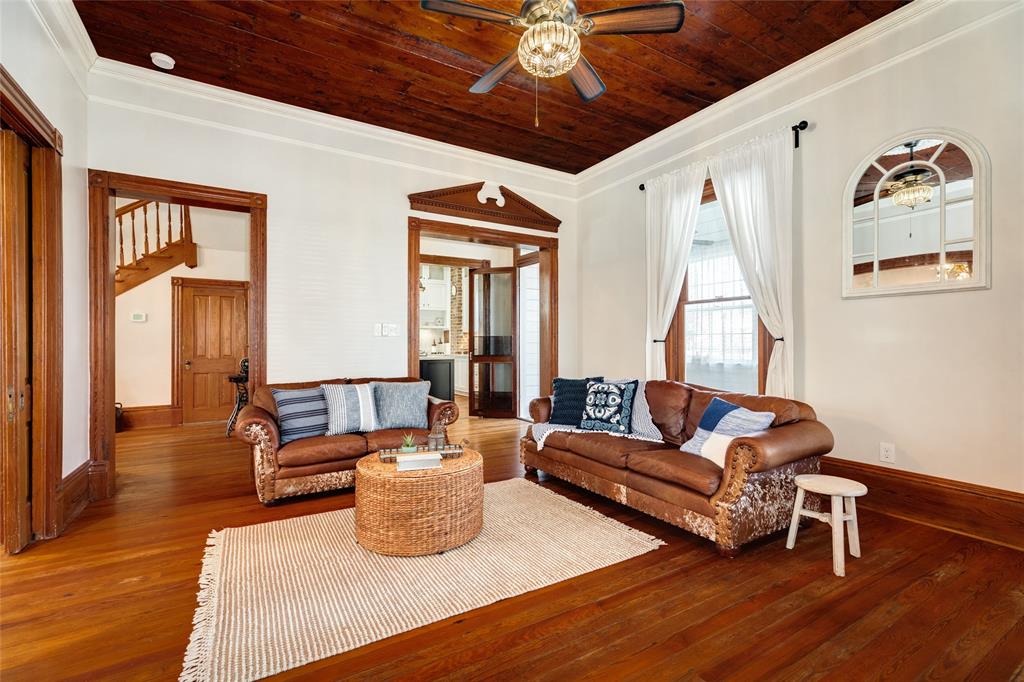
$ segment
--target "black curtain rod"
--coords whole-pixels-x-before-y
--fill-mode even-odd
[[[800,132],[805,130],[809,127],[808,121],[804,120],[790,127],[794,134],[794,148],[800,148]],[[640,191],[645,191],[645,185],[640,183],[639,188]]]

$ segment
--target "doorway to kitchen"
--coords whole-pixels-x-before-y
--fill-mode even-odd
[[[409,225],[409,374],[431,381],[431,394],[441,398],[459,400],[470,416],[528,419],[528,405],[554,377],[556,307],[557,239],[412,218]]]

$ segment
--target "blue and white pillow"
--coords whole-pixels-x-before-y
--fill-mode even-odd
[[[632,430],[632,410],[638,382],[634,381],[619,383],[588,381],[588,391],[579,429],[590,431],[603,431],[620,434],[630,434]]]
[[[359,432],[367,433],[377,430],[374,395],[370,384],[326,384],[322,387],[328,408],[329,422],[326,435],[331,436]]]
[[[271,389],[277,408],[280,439],[281,446],[298,439],[325,435],[329,425],[328,409],[322,388],[318,387],[304,389]]]
[[[735,438],[768,429],[775,418],[775,414],[771,412],[755,412],[715,397],[705,410],[694,436],[681,446],[680,450],[707,458],[724,468],[726,453],[731,442]]]
[[[377,425],[378,429],[388,429],[409,428],[428,429],[427,412],[430,381],[419,382],[370,382],[373,391],[375,404]]]
[[[646,380],[637,380],[638,383],[632,408],[631,431],[635,439],[657,442],[663,442],[663,435],[654,422],[650,407],[646,397]],[[622,383],[633,380],[628,379],[607,380],[612,383]]]

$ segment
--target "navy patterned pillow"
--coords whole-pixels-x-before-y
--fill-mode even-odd
[[[634,401],[639,381],[632,381],[619,383],[591,381],[588,385],[588,391],[580,428],[585,430],[610,432],[620,434],[630,434]]]
[[[429,380],[420,382],[371,382],[374,398],[376,413],[377,429],[415,428],[420,429],[428,429],[427,412],[428,397],[430,386]]]
[[[325,435],[328,429],[329,419],[327,405],[322,388],[318,386],[313,388],[303,389],[271,389],[277,408],[281,446],[298,439]]]
[[[603,381],[603,377],[594,377],[583,379],[569,379],[560,377],[553,380],[552,410],[549,419],[549,423],[579,427],[588,391],[588,383],[594,381]]]

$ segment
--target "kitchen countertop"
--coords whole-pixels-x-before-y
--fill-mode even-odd
[[[420,360],[453,360],[464,359],[468,360],[468,355],[464,354],[421,354],[419,357]]]

